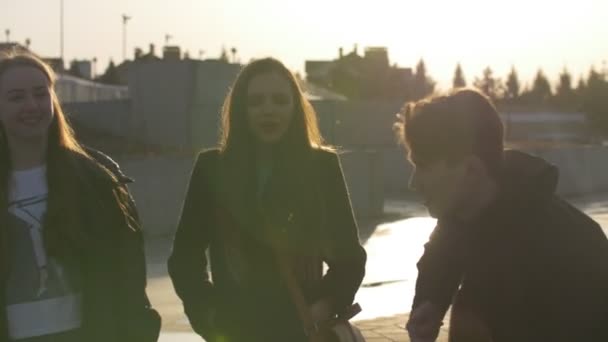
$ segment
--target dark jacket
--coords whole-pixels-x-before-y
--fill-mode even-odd
[[[474,313],[489,332],[494,342],[515,341],[608,341],[608,241],[600,226],[586,215],[555,195],[558,178],[557,169],[543,160],[517,151],[506,151],[505,156],[505,169],[500,184],[500,195],[474,222],[440,221],[433,233],[418,264],[419,273],[414,307],[425,301],[429,301],[447,310],[460,284],[456,302],[462,307]],[[458,312],[453,308],[453,321]]]
[[[75,160],[78,168],[79,180],[83,184],[79,188],[81,206],[75,210],[80,210],[83,219],[86,239],[85,245],[77,256],[78,260],[69,260],[79,264],[83,282],[82,294],[83,298],[83,340],[90,342],[106,342],[110,341],[125,342],[152,342],[158,339],[160,328],[160,316],[151,307],[145,291],[146,283],[146,268],[142,233],[136,208],[126,186],[130,179],[124,175],[116,163],[104,154],[94,150],[86,150],[97,162],[79,156]],[[3,308],[0,312],[0,341],[8,341],[5,312]],[[118,182],[112,179],[99,165],[103,166],[113,174]],[[126,218],[119,206],[126,208],[132,218]],[[4,295],[0,296],[0,307],[4,308]],[[0,293],[4,294],[3,285],[0,285]],[[0,279],[7,279],[3,274]]]
[[[182,299],[185,311],[195,331],[209,340],[218,335],[226,336],[228,341],[304,341],[303,329],[280,274],[267,233],[283,232],[287,238],[285,248],[293,258],[293,267],[305,296],[310,304],[321,298],[330,299],[337,313],[350,305],[363,278],[366,254],[359,242],[357,229],[338,158],[335,153],[320,150],[314,151],[313,166],[319,172],[313,183],[304,186],[321,188],[319,197],[310,202],[298,202],[300,193],[292,193],[284,197],[271,195],[298,180],[299,174],[290,175],[291,179],[270,180],[268,202],[274,203],[268,211],[260,208],[258,201],[244,188],[241,198],[234,201],[227,197],[219,166],[222,157],[216,149],[200,154],[195,164],[168,266],[169,272],[178,296]],[[209,251],[212,280],[206,270]],[[322,278],[322,261],[330,267]],[[210,323],[207,318],[211,312],[215,312],[214,322]],[[323,221],[316,220],[321,212],[325,213]]]

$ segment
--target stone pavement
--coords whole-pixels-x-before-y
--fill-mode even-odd
[[[159,311],[163,318],[163,324],[160,342],[188,342],[201,341],[203,340],[193,333],[186,318],[180,301],[176,296],[167,274],[166,263],[172,238],[160,236],[151,237],[146,236],[146,250],[148,265],[148,293],[154,307]],[[410,341],[404,328],[409,314],[405,312],[393,316],[377,318],[366,320],[354,321],[354,324],[360,328],[363,334],[369,342]],[[608,236],[608,194],[601,194],[596,196],[588,196],[584,198],[571,199],[574,204],[589,214],[602,225]],[[437,342],[446,342],[449,317],[446,318]],[[372,234],[365,229],[367,225],[363,225],[362,237],[366,239]],[[397,203],[397,207],[403,207],[402,203]]]
[[[408,342],[410,341],[404,329],[402,328],[407,319],[407,313],[395,316],[355,322],[355,324],[362,332],[367,342],[390,342],[403,341]],[[175,332],[163,331],[159,342],[199,342],[203,340],[192,332]],[[447,326],[442,328],[437,342],[447,342]]]
[[[361,330],[367,342],[377,342],[410,341],[404,326],[408,318],[408,314],[402,314],[394,316],[374,319],[370,320],[353,322]],[[447,342],[447,324],[442,327],[437,342]]]
[[[175,294],[166,270],[165,261],[168,255],[170,246],[170,237],[147,237],[146,246],[148,261],[148,269],[149,277],[147,290],[152,304],[161,313],[163,320],[163,324],[160,342],[184,342],[203,341],[193,333],[186,318],[180,301]],[[408,315],[404,313],[398,315],[367,320],[354,321],[355,325],[362,331],[368,342],[410,341],[404,328]],[[447,326],[443,326],[438,342],[447,342]]]
[[[404,313],[394,316],[354,322],[359,327],[366,338],[368,342],[411,341],[403,327],[407,321],[409,314]],[[608,236],[608,194],[602,193],[600,194],[570,199],[573,204],[593,217],[603,228]],[[449,313],[447,314],[437,342],[447,342],[447,333],[448,329]]]

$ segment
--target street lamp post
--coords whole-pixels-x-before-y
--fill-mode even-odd
[[[64,58],[64,1],[60,0],[60,55],[62,62]]]
[[[6,42],[9,43],[10,43],[10,31],[11,33],[10,29],[5,29]]]
[[[97,57],[93,57],[92,60],[92,79],[94,80],[97,76],[97,71],[96,73],[97,67]]]
[[[131,17],[125,14],[122,15],[123,31],[123,61],[126,60],[127,38],[127,24]]]

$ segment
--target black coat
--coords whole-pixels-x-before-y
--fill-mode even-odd
[[[424,301],[430,301],[446,311],[460,285],[452,315],[455,329],[459,329],[457,317],[461,308],[471,313],[490,334],[493,342],[522,341],[608,341],[608,241],[600,226],[586,215],[555,195],[558,176],[556,168],[542,160],[516,151],[507,151],[505,155],[505,170],[498,199],[473,222],[440,221],[433,233],[418,264],[419,271],[414,308]]]
[[[310,304],[321,298],[329,299],[337,313],[351,304],[364,275],[366,254],[359,242],[357,229],[338,158],[335,153],[322,150],[313,151],[312,166],[318,173],[306,187],[320,189],[319,196],[307,201],[302,193],[286,193],[285,188],[294,184],[303,175],[293,174],[288,178],[278,177],[271,179],[265,199],[259,202],[255,197],[255,176],[245,183],[241,198],[235,199],[225,194],[229,191],[220,171],[221,156],[218,150],[210,150],[199,155],[194,168],[168,265],[169,272],[178,296],[182,299],[186,313],[194,330],[200,335],[212,340],[214,336],[221,335],[229,341],[304,341],[303,329],[280,274],[266,234],[281,231],[288,237],[285,248],[293,257],[293,266],[305,296]],[[205,252],[209,252],[212,279],[206,270],[208,258]],[[322,277],[322,261],[328,264],[328,272]],[[211,312],[216,312],[213,322],[208,319]]]
[[[160,316],[151,307],[145,291],[146,283],[146,268],[144,252],[143,238],[135,205],[127,190],[117,201],[113,191],[121,186],[125,190],[130,179],[121,172],[117,164],[108,157],[98,151],[91,150],[87,152],[98,162],[76,157],[80,178],[87,184],[79,188],[79,209],[85,224],[86,247],[81,250],[74,260],[68,260],[79,265],[83,282],[82,294],[83,300],[83,321],[82,330],[85,341],[148,342],[157,341],[160,329]],[[5,311],[3,308],[0,312],[0,341],[8,341]],[[128,211],[134,220],[126,219],[119,207],[119,201]],[[99,167],[97,162],[114,174],[118,181],[111,180],[110,176]],[[4,308],[4,294],[0,298],[0,307]],[[4,293],[4,282],[0,286],[0,293]],[[6,279],[6,275],[1,275],[0,279]]]

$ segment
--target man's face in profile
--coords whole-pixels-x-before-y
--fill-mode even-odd
[[[467,189],[468,179],[468,164],[466,158],[460,161],[450,162],[443,160],[438,160],[426,163],[418,163],[414,160],[410,161],[413,167],[413,171],[409,183],[409,187],[421,196],[431,216],[437,218],[441,218],[453,214],[454,210],[466,204],[467,196],[469,189]]]

